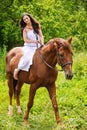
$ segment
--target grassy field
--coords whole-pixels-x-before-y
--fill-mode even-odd
[[[33,108],[31,110],[29,120],[29,127],[25,127],[23,123],[23,120],[24,114],[26,110],[27,100],[28,102],[29,85],[25,84],[24,85],[22,89],[21,96],[21,105],[23,112],[21,115],[18,115],[16,111],[16,106],[15,99],[13,99],[13,110],[14,114],[12,117],[8,117],[7,114],[9,102],[9,101],[7,82],[4,74],[0,72],[0,130],[87,130],[87,53],[80,53],[74,55],[74,61],[73,68],[74,76],[72,80],[70,81],[66,80],[65,77],[64,72],[59,72],[58,79],[57,77],[56,83],[57,95],[57,99],[59,106],[59,110],[60,114],[63,124],[62,126],[57,125],[56,122],[53,109],[49,97],[47,90],[44,88],[42,88],[38,89],[38,90],[35,97],[34,104]],[[1,70],[4,71],[1,66],[0,68]],[[4,66],[4,64],[2,61],[2,66]]]

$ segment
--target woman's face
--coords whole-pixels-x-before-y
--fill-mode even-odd
[[[24,17],[23,15],[23,21],[27,24],[31,23],[31,21],[29,17],[30,16],[25,15]]]

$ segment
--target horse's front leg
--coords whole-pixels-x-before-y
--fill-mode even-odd
[[[22,112],[20,105],[20,98],[21,88],[23,84],[24,83],[22,83],[18,81],[17,85],[16,86],[16,105],[17,111],[20,115]]]
[[[47,87],[50,97],[50,98],[52,102],[52,103],[55,113],[57,123],[61,123],[60,124],[62,123],[59,115],[58,106],[56,99],[56,88],[55,83],[53,84],[52,85]]]
[[[24,117],[24,124],[27,125],[28,125],[28,118],[31,107],[32,108],[35,94],[36,92],[37,87],[35,85],[31,85],[30,88],[29,96],[29,100],[27,106],[27,110]]]

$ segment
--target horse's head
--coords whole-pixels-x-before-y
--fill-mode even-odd
[[[71,44],[72,38],[70,38],[67,40],[60,38],[55,38],[54,41],[55,47],[56,45],[57,55],[57,61],[60,66],[61,66],[65,73],[66,77],[66,79],[72,79],[73,75],[72,70],[72,65],[73,61],[72,58],[73,52],[72,54]]]

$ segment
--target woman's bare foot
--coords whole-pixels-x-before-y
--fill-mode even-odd
[[[18,68],[14,70],[14,79],[18,80],[18,75],[19,69]]]

